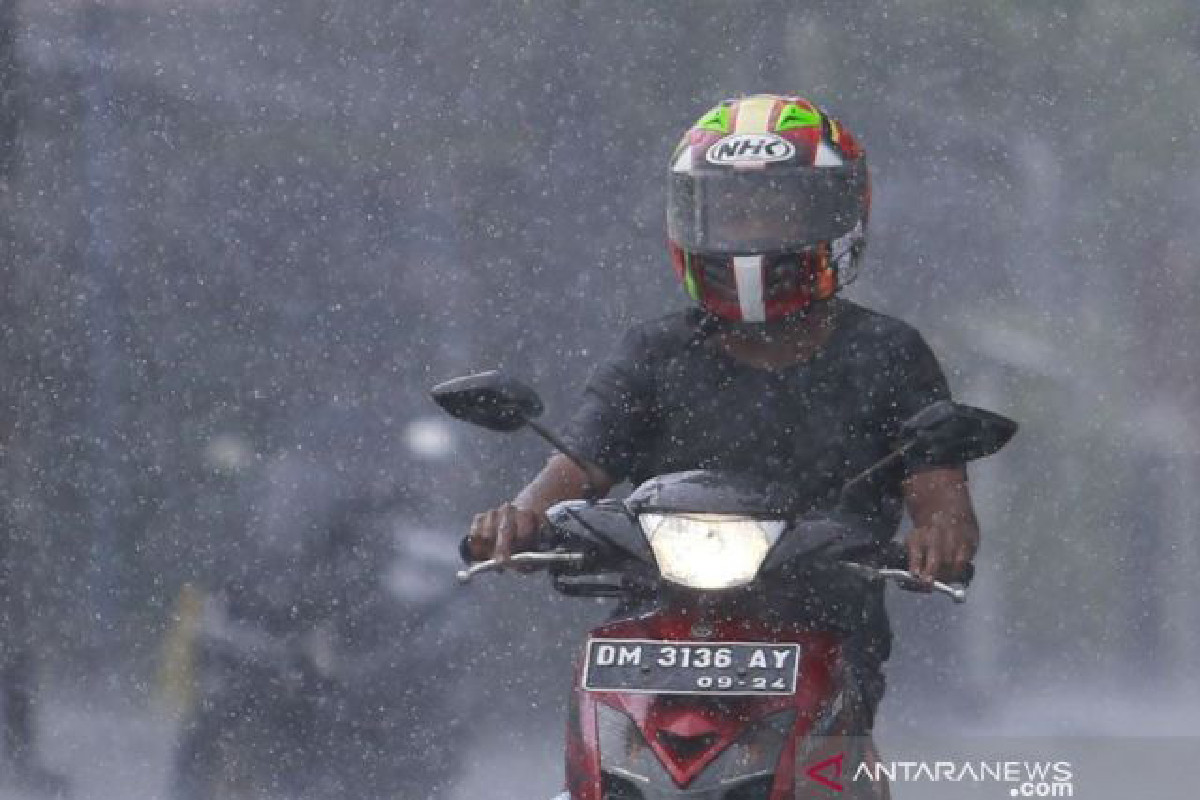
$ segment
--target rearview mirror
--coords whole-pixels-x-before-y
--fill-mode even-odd
[[[907,457],[934,463],[963,463],[988,456],[1000,450],[1014,435],[1018,427],[1015,421],[990,411],[949,401],[941,401],[924,408],[901,425],[901,448]]]
[[[458,419],[496,431],[506,432],[519,430],[543,412],[542,400],[532,388],[497,371],[490,371],[453,379],[437,385],[431,391],[432,398],[446,412]]]

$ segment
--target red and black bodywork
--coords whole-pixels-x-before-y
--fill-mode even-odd
[[[848,787],[836,778],[846,770],[840,761],[835,772],[811,777],[810,768],[838,757],[848,743],[860,741],[870,732],[866,713],[843,651],[841,634],[770,612],[779,581],[804,580],[815,562],[827,564],[852,554],[859,561],[881,549],[866,535],[843,520],[811,517],[791,522],[762,565],[761,577],[748,586],[720,591],[697,590],[663,582],[638,524],[638,511],[648,507],[732,514],[771,514],[769,494],[747,491],[715,473],[692,472],[655,478],[626,501],[563,504],[550,512],[560,543],[589,553],[589,577],[578,579],[559,573],[554,584],[563,593],[635,596],[646,601],[622,604],[615,618],[593,630],[578,665],[567,734],[566,771],[568,800],[801,800],[820,797],[884,797],[887,788],[875,787],[870,795],[845,794]],[[668,658],[675,667],[685,650],[694,662],[712,664],[715,654],[726,653],[726,670],[684,669],[689,681],[707,681],[704,688],[654,688],[651,670]],[[632,664],[608,686],[596,681],[595,655],[606,645],[614,663],[620,653]],[[786,661],[786,671],[737,669],[728,653],[733,650]],[[595,580],[599,572],[609,572],[606,583]]]
[[[803,782],[806,765],[823,762],[809,735],[833,736],[837,727],[847,736],[852,710],[843,707],[841,653],[835,636],[820,632],[750,631],[751,626],[735,623],[714,629],[713,641],[786,641],[800,645],[799,680],[795,694],[758,697],[716,697],[709,695],[664,695],[576,690],[570,717],[567,744],[567,778],[570,800],[631,800],[635,798],[686,797],[738,800],[781,800],[795,797],[796,783]],[[676,619],[655,615],[639,620],[614,623],[592,632],[594,640],[612,637],[696,641]]]

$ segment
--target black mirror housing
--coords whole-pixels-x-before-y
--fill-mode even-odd
[[[923,409],[901,425],[901,449],[909,463],[926,464],[946,464],[965,463],[991,455],[1000,450],[1016,433],[1018,426],[1015,421],[990,411],[949,401],[940,401]]]
[[[519,430],[543,412],[542,400],[532,388],[498,371],[490,371],[452,379],[437,385],[431,391],[432,398],[441,408],[455,418],[495,431],[506,432]]]

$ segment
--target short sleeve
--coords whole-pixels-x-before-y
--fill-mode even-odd
[[[614,480],[624,480],[636,471],[636,466],[644,457],[643,450],[650,438],[653,380],[651,372],[651,350],[644,332],[636,328],[625,334],[614,352],[594,370],[586,385],[582,400],[567,429],[566,441],[580,455],[598,465]]]
[[[893,437],[897,435],[901,424],[926,407],[934,403],[951,399],[949,385],[939,362],[924,338],[915,330],[910,328],[901,336],[897,338],[897,349],[894,356],[893,384],[891,388],[893,415],[890,432]],[[909,472],[929,467],[953,466],[926,460],[909,463]]]

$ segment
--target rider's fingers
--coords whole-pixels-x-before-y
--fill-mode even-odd
[[[933,550],[933,544],[927,535],[920,531],[915,531],[908,539],[909,565],[909,571],[921,582],[925,584],[931,583],[931,568],[935,563],[935,554]]]
[[[507,545],[503,538],[503,534],[498,525],[498,514],[496,509],[491,509],[484,513],[484,519],[483,526],[486,532],[486,538],[490,545],[490,550],[487,555],[490,559],[500,558],[503,550]]]
[[[537,516],[532,512],[514,507],[514,515],[516,523],[516,546],[524,551],[531,551],[538,546],[538,530],[541,524]]]
[[[926,557],[925,570],[922,577],[930,586],[934,581],[950,564],[952,557],[947,544],[942,537],[934,535],[931,539]]]
[[[490,523],[496,532],[495,544],[492,557],[500,561],[506,561],[510,558],[512,551],[512,530],[511,525],[505,525],[504,514],[506,507],[502,507],[489,511]]]
[[[493,526],[488,526],[488,513],[479,513],[474,516],[468,536],[468,547],[472,560],[481,561],[489,558],[493,549],[495,540],[495,530]]]
[[[539,526],[539,520],[534,514],[526,510],[514,507],[514,516],[516,532],[515,540],[516,546],[522,551],[535,550],[537,543],[537,534]],[[526,572],[534,571],[537,567],[527,566],[520,570]]]
[[[970,546],[963,544],[958,547],[952,565],[952,579],[957,580],[961,578],[965,573],[968,565],[973,557]]]
[[[506,503],[497,510],[489,513],[496,514],[496,527],[497,533],[496,546],[493,557],[502,561],[510,560],[513,550],[514,540],[517,535],[516,509],[510,504]]]

